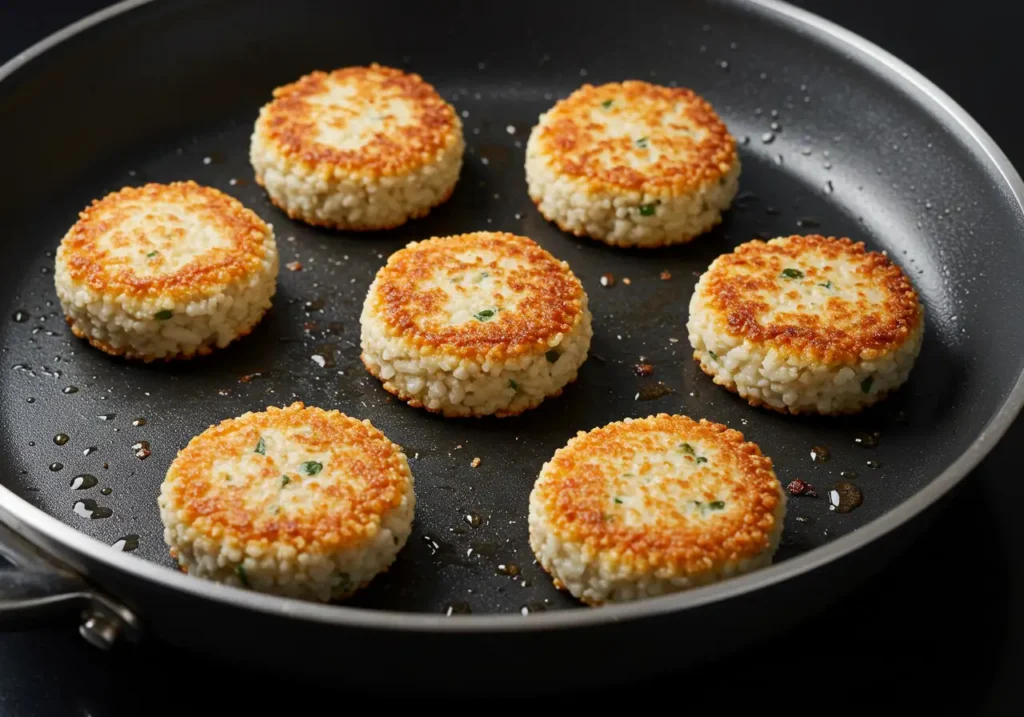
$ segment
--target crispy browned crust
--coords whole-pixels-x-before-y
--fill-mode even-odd
[[[346,67],[329,72],[315,71],[273,91],[273,100],[263,107],[256,124],[256,131],[282,155],[290,160],[324,172],[373,177],[401,175],[433,163],[439,154],[453,144],[461,131],[461,123],[454,109],[421,76],[373,63],[366,67]],[[342,150],[317,141],[318,126],[328,124],[335,129],[343,131],[353,113],[351,109],[314,104],[310,99],[327,93],[332,85],[343,85],[355,90],[351,101],[369,109],[390,99],[401,99],[411,108],[414,122],[400,126],[385,116],[385,131],[376,133],[372,139],[358,148]]]
[[[342,224],[309,218],[309,217],[292,211],[278,203],[269,193],[266,195],[271,203],[286,214],[290,219],[323,228],[337,231],[358,232],[370,232],[394,229],[407,223],[408,221],[424,217],[433,209],[448,201],[454,191],[454,187],[436,202],[422,209],[410,212],[406,218],[393,224],[384,225],[374,224]],[[255,181],[260,187],[264,186],[260,175],[255,175]]]
[[[702,279],[700,291],[708,308],[714,312],[717,327],[730,335],[773,348],[782,353],[831,364],[870,360],[893,350],[904,344],[920,326],[924,316],[916,291],[902,270],[881,253],[866,251],[863,243],[846,238],[792,235],[767,242],[754,240],[741,245],[732,253],[718,256]],[[883,302],[873,303],[859,290],[857,301],[849,301],[837,296],[826,301],[824,316],[809,310],[777,314],[770,322],[762,318],[773,306],[764,299],[777,297],[786,288],[778,278],[784,269],[795,267],[804,272],[803,278],[788,280],[798,284],[819,282],[830,268],[828,264],[821,268],[800,264],[800,257],[809,251],[827,260],[857,264],[857,276],[874,289],[884,293]]]
[[[487,416],[493,416],[501,418],[518,416],[540,405],[542,401],[533,402],[516,410],[501,409],[493,413],[478,413],[464,414],[442,409],[436,409],[426,406],[415,397],[408,394],[397,387],[390,381],[381,378],[379,371],[376,371],[363,352],[360,357],[368,372],[376,378],[380,379],[384,389],[407,404],[411,407],[425,410],[429,412],[449,418],[481,418]],[[564,387],[546,395],[545,399],[559,397],[563,391]],[[573,384],[577,378],[572,378],[566,385]]]
[[[386,265],[378,271],[373,288],[372,307],[390,331],[419,348],[475,360],[502,360],[526,353],[543,352],[549,348],[549,340],[557,335],[570,333],[583,318],[583,287],[565,262],[560,262],[529,238],[508,233],[479,232],[446,237],[433,237],[391,254]],[[438,287],[425,289],[420,286],[438,271],[454,276],[475,270],[485,270],[514,291],[525,292],[514,311],[499,312],[495,318],[485,322],[473,321],[454,326],[444,324],[442,311],[448,295]],[[475,250],[490,251],[502,258],[517,259],[522,266],[510,270],[493,261],[460,261],[456,255]]]
[[[582,181],[592,191],[640,191],[648,194],[673,196],[690,194],[706,183],[719,181],[737,161],[735,140],[707,101],[689,89],[664,87],[641,81],[631,80],[599,86],[584,85],[549,110],[538,128],[537,147],[560,175]],[[633,137],[608,136],[601,118],[623,113],[646,124],[648,148],[639,146]],[[654,146],[660,157],[641,172],[629,165],[629,157],[647,157]],[[664,123],[665,115],[679,105],[683,108],[683,122]],[[703,131],[704,137],[691,136]]]
[[[770,459],[736,430],[702,419],[698,422],[681,415],[658,414],[647,418],[617,422],[577,435],[548,462],[535,485],[536,499],[544,508],[548,528],[563,541],[617,556],[617,560],[643,564],[645,572],[664,567],[679,575],[706,572],[710,566],[756,556],[770,547],[772,533],[777,529],[775,512],[783,496]],[[718,450],[717,459],[696,470],[697,486],[682,477],[665,479],[678,483],[680,492],[701,495],[710,502],[717,494],[728,493],[730,507],[710,520],[689,520],[671,496],[661,500],[647,495],[646,513],[657,517],[651,525],[631,526],[609,514],[608,488],[618,476],[617,467],[638,452],[660,452],[666,433],[681,442],[693,441]],[[666,468],[656,461],[645,461],[639,469],[638,479],[647,474],[661,475]]]
[[[189,180],[167,184],[150,183],[139,187],[126,187],[91,203],[63,238],[56,261],[66,263],[71,280],[88,285],[95,292],[143,299],[158,295],[166,299],[187,301],[222,290],[224,286],[259,271],[266,252],[265,242],[270,229],[257,215],[231,196]],[[211,248],[177,271],[143,276],[137,275],[127,264],[127,260],[116,257],[98,243],[103,236],[116,246],[134,246],[158,249],[185,236],[187,229],[179,222],[156,213],[155,203],[168,203],[197,215],[206,227],[222,234],[230,243],[229,247]],[[122,230],[121,226],[128,218],[149,205],[155,205],[147,229]],[[151,261],[156,270],[164,260],[158,253]]]
[[[284,408],[268,407],[265,412],[248,413],[213,426],[191,440],[170,465],[166,480],[171,483],[169,498],[176,509],[185,511],[184,522],[194,526],[200,521],[202,531],[220,540],[233,539],[243,542],[286,543],[301,549],[338,549],[363,541],[380,523],[382,515],[399,505],[412,479],[401,449],[367,421],[358,421],[335,410],[327,411],[298,402]],[[270,427],[308,430],[290,437],[311,453],[328,453],[323,470],[361,478],[361,489],[344,481],[323,485],[317,475],[310,476],[295,471],[293,466],[278,465],[271,453],[259,459],[265,464],[257,475],[235,475],[230,485],[213,485],[213,463],[220,458],[252,453],[263,431]],[[309,510],[292,511],[288,517],[279,517],[262,504],[253,510],[242,499],[267,480],[276,484],[286,474],[290,485],[305,483],[311,491],[319,491],[320,500]],[[268,491],[267,501],[275,500],[273,491]]]

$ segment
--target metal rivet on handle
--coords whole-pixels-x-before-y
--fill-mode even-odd
[[[114,646],[120,634],[120,627],[115,621],[98,611],[93,610],[84,613],[82,622],[79,627],[79,634],[88,642],[99,649],[108,650]]]

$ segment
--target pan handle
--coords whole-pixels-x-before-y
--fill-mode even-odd
[[[79,633],[88,642],[101,649],[110,649],[122,638],[134,643],[139,637],[139,622],[131,611],[107,597],[98,593],[78,575],[56,564],[38,548],[4,524],[0,522],[0,555],[14,566],[0,569],[0,629],[24,629],[76,610],[80,616]]]

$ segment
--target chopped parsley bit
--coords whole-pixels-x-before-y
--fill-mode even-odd
[[[545,356],[547,361],[552,364],[558,361],[560,354],[557,350],[552,349],[546,352]]]
[[[491,309],[485,309],[475,314],[474,317],[479,321],[484,322],[490,319],[495,315],[496,311]]]
[[[712,360],[717,361],[718,361],[718,357],[715,353],[715,352],[709,350],[708,353]]]
[[[713,510],[722,510],[725,506],[725,502],[720,500],[716,500],[709,503],[709,508]]]
[[[636,140],[636,147],[644,149],[648,148],[648,137],[644,136]]]
[[[617,504],[622,504],[623,502],[619,497],[615,497],[613,501]]]
[[[255,452],[262,455],[266,455],[266,447],[264,438],[260,437],[257,443],[255,448]]]
[[[804,278],[804,273],[798,269],[792,268],[786,268],[782,270],[781,275],[783,278],[790,279],[800,279]]]
[[[286,475],[282,475],[281,482],[281,487],[283,488],[286,486],[290,483],[290,478]]]
[[[146,254],[146,258],[153,258],[159,254],[159,252],[155,250]]]
[[[251,586],[248,579],[246,570],[243,564],[236,565],[236,573],[245,588],[251,588]]]
[[[464,278],[464,276],[460,275],[459,276],[453,277],[450,279],[450,283],[456,284],[462,282]]]
[[[645,204],[639,206],[639,214],[642,216],[654,216],[656,209],[655,204]]]
[[[489,277],[490,276],[489,272],[483,271],[485,272],[481,272],[477,280],[477,282],[479,282]]]
[[[699,508],[703,505],[702,501],[696,500],[692,502],[695,504],[694,505]]]
[[[623,477],[635,477],[635,474],[631,473],[625,473],[624,472]]]
[[[518,383],[514,380],[509,378],[508,383],[509,387],[516,391],[520,390],[519,389]]]
[[[863,380],[860,385],[861,385],[862,392],[866,394],[870,393],[874,380],[873,376],[869,376]]]
[[[322,463],[314,461],[309,461],[300,465],[307,475],[312,476],[317,474],[321,471],[323,467]]]
[[[174,313],[170,310],[162,310],[153,315],[156,320],[163,321],[171,319]]]
[[[698,464],[706,463],[709,460],[705,457],[701,456],[702,457],[697,457],[695,462]]]
[[[613,104],[613,100],[609,99],[604,101],[601,104],[602,108],[606,109],[606,110],[610,108]]]
[[[678,449],[682,452],[689,455],[695,455],[695,451],[692,445],[684,442],[679,445]]]
[[[829,280],[824,283],[820,283],[817,285],[827,289],[831,289],[832,287],[831,281]]]

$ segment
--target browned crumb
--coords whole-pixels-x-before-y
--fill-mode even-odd
[[[286,264],[286,266],[290,271],[294,272],[302,270],[303,266],[299,261],[294,261]]]
[[[624,277],[622,280],[623,284],[627,285],[631,285],[631,279],[628,277]]]
[[[654,368],[651,364],[647,363],[638,363],[633,367],[634,373],[638,376],[644,377],[649,376],[653,373]]]
[[[472,468],[477,468],[481,463],[481,458],[479,457],[474,457],[470,465],[471,465]]]
[[[670,272],[667,270],[663,270],[660,274],[660,279],[663,281],[667,281],[671,280],[672,276]]]

